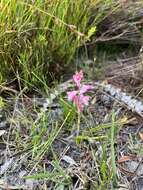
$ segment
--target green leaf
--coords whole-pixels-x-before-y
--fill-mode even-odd
[[[5,104],[5,103],[2,97],[0,97],[0,108],[4,108]]]
[[[94,35],[96,32],[96,26],[92,27],[91,27],[88,32],[87,38],[90,39],[92,35]]]
[[[76,107],[73,105],[68,103],[63,99],[61,97],[60,102],[60,106],[61,104],[62,108],[65,118],[69,112],[70,114],[68,118],[67,121],[68,126],[71,126],[74,120],[75,119],[76,119],[77,112],[76,111]]]
[[[114,146],[115,142],[115,126],[116,128],[115,121],[115,114],[113,111],[112,115],[112,119],[111,134],[111,163],[113,175],[113,181],[116,185],[117,176],[116,175],[116,165],[115,150]]]

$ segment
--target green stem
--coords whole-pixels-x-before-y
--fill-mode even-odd
[[[80,122],[81,114],[79,110],[78,109],[78,114],[77,127],[77,137],[79,135],[80,127]]]

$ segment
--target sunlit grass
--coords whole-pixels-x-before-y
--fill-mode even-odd
[[[12,0],[2,0],[0,6],[1,13],[0,14],[0,39],[1,43],[0,50],[1,69],[0,74],[0,82],[10,80],[19,77],[22,84],[29,87],[42,85],[40,81],[48,81],[52,74],[50,73],[59,73],[63,69],[65,65],[69,64],[72,60],[78,47],[84,44],[91,36],[96,34],[96,24],[105,16],[107,7],[112,5],[113,1],[104,0],[104,2],[100,0],[79,0],[75,2],[71,0],[70,1],[66,0],[62,1],[58,0],[49,1],[43,0],[45,1],[38,0],[34,1]],[[92,16],[92,9],[96,9],[98,6],[101,11],[94,15],[94,19],[89,22],[90,16]]]

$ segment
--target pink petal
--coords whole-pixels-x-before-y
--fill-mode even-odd
[[[80,94],[82,94],[88,91],[93,89],[94,87],[91,85],[83,85],[80,90]]]
[[[78,87],[80,87],[80,83],[83,78],[83,71],[81,70],[80,72],[76,72],[75,76],[74,74],[73,76],[73,80],[77,86]]]
[[[78,92],[76,91],[71,91],[67,92],[68,99],[69,101],[73,101],[75,97]]]
[[[80,103],[84,106],[89,104],[89,96],[80,95]]]

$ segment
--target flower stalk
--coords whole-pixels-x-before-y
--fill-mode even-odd
[[[89,99],[90,97],[85,95],[85,93],[93,89],[93,86],[91,85],[83,85],[81,84],[81,80],[84,78],[83,73],[82,69],[80,72],[76,72],[73,76],[73,82],[74,82],[76,86],[76,90],[70,91],[67,92],[68,100],[72,102],[73,102],[77,109],[78,116],[77,127],[77,131],[79,135],[80,125],[81,112],[83,112],[85,105],[86,107],[89,103]]]

